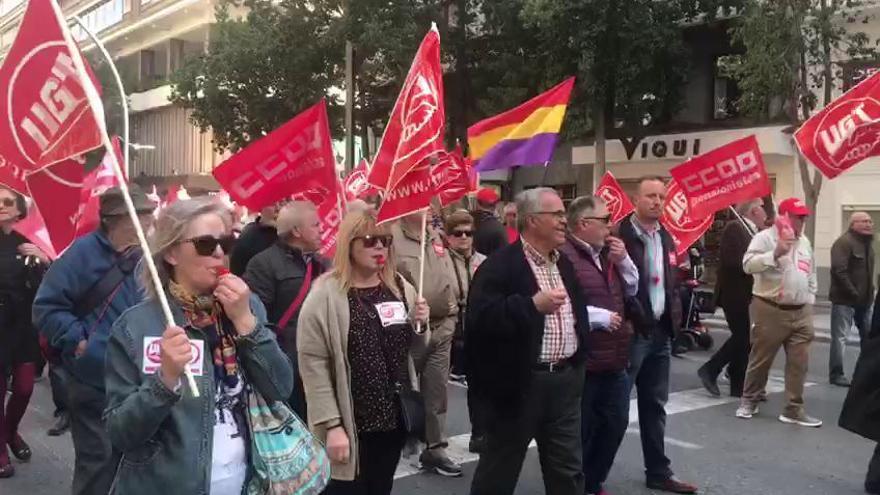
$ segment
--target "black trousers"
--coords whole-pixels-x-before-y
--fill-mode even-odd
[[[487,413],[491,420],[487,424],[487,446],[479,461],[471,488],[470,495],[510,495],[514,492],[529,444],[533,439],[537,442],[546,495],[584,495],[584,476],[582,471],[581,422],[581,402],[585,373],[583,364],[557,372],[533,371],[526,392],[525,399],[516,413],[499,414],[493,408]]]
[[[880,443],[878,443],[871,458],[868,469],[865,482],[865,491],[871,494],[880,494]]]
[[[50,386],[52,399],[55,407],[55,416],[67,412],[66,399],[66,393],[67,373],[61,364],[57,364],[49,363],[49,371],[48,375]]]
[[[406,437],[402,430],[388,432],[366,432],[358,434],[358,450],[359,472],[355,481],[347,481],[331,480],[322,495],[390,495],[392,490],[395,472],[401,456],[401,451],[404,445]]]
[[[70,417],[71,431],[75,454],[74,473],[72,489],[72,495],[91,495],[108,493],[115,475],[121,455],[113,449],[102,417],[105,405],[105,393],[70,376],[66,381],[67,391],[67,406]]]
[[[731,396],[738,397],[742,395],[744,382],[750,350],[750,329],[751,325],[748,306],[729,305],[728,307],[723,307],[725,315],[731,334],[727,341],[722,345],[705,365],[708,370],[715,376],[719,375],[726,365],[730,375],[730,382]]]

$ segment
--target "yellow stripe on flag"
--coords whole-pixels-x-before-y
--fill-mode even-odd
[[[520,123],[495,128],[473,137],[468,140],[471,159],[476,160],[480,158],[500,141],[516,139],[527,139],[539,134],[556,133],[560,131],[565,114],[567,105],[555,105],[557,106],[539,108]]]

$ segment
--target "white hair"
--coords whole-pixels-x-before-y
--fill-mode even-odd
[[[315,205],[308,201],[294,201],[284,206],[279,212],[276,221],[276,228],[278,237],[283,239],[291,234],[294,229],[301,226],[307,214],[316,211]]]
[[[522,191],[516,196],[515,201],[518,215],[517,220],[517,230],[523,232],[527,223],[527,219],[534,214],[541,211],[541,199],[546,194],[558,195],[554,189],[546,187],[539,187]]]

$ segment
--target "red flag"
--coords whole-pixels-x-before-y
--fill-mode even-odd
[[[729,143],[702,155],[693,158],[671,169],[670,173],[677,183],[683,185],[683,190],[688,200],[691,214],[700,218],[711,215],[720,210],[737,203],[771,194],[771,186],[756,137],[752,135],[745,138]]]
[[[802,154],[828,178],[833,178],[869,157],[880,155],[880,71],[857,85],[809,119],[794,133],[795,140]]]
[[[0,69],[0,87],[3,91],[0,101],[0,133],[0,162],[14,170],[32,171],[74,157],[101,146],[100,128],[89,106],[83,84],[92,84],[101,91],[87,63],[83,60],[92,82],[81,82],[72,57],[81,57],[80,53],[72,53],[65,41],[62,29],[50,0],[29,0],[15,40]]]
[[[611,221],[615,224],[634,211],[634,207],[628,196],[615,178],[610,172],[606,172],[602,178],[594,194],[604,200],[609,213],[611,214]]]
[[[254,211],[273,204],[296,193],[335,184],[336,171],[324,99],[269,134],[257,140],[216,167],[213,172],[214,176],[235,201]]]
[[[393,109],[368,176],[369,183],[387,192],[396,188],[410,171],[430,157],[444,151],[445,116],[442,71],[440,63],[440,39],[436,24],[431,29],[422,41]]]
[[[31,197],[43,218],[55,251],[59,253],[64,251],[73,241],[76,237],[78,220],[80,215],[80,202],[85,174],[83,164],[75,160],[65,160],[28,175],[26,180]]]
[[[713,213],[702,217],[692,215],[689,209],[687,198],[678,183],[673,179],[668,183],[667,195],[663,207],[661,222],[672,237],[676,245],[676,254],[681,255],[711,227],[714,217]]]
[[[375,188],[370,185],[367,179],[368,171],[368,163],[364,158],[358,166],[353,169],[345,179],[343,184],[343,188],[347,201],[352,201],[356,199],[363,199],[378,192]]]
[[[109,155],[105,153],[104,158],[97,168],[87,175],[83,182],[80,199],[80,212],[77,224],[76,237],[85,235],[95,230],[99,224],[99,215],[100,197],[106,190],[119,184]],[[119,163],[123,164],[123,156],[119,136],[114,136],[112,142],[115,154]]]
[[[429,207],[433,196],[449,204],[459,199],[469,192],[471,186],[469,171],[462,172],[461,168],[467,166],[459,151],[457,158],[445,151],[437,156],[432,156],[417,167],[411,170],[397,186],[386,193],[377,215],[377,222],[381,223],[394,220]],[[464,179],[455,177],[465,174]]]
[[[24,219],[16,223],[13,228],[42,251],[52,260],[56,259],[58,255],[55,250],[43,219],[36,207],[32,204],[29,209],[28,214]]]
[[[344,215],[342,208],[343,192],[339,185],[338,178],[334,177],[332,181],[292,195],[294,200],[312,202],[316,207],[320,222],[321,238],[321,248],[319,253],[331,259],[335,252],[338,229]]]
[[[445,168],[445,170],[441,169],[444,179],[437,187],[437,195],[441,206],[445,207],[461,199],[477,188],[474,185],[476,173],[472,168],[470,160],[464,157],[460,146],[458,146],[452,151],[441,155],[439,167]]]

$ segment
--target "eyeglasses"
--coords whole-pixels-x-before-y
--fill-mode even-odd
[[[590,216],[586,217],[582,217],[583,220],[596,220],[607,225],[611,222],[611,220],[612,216],[610,214],[605,216],[600,217]]]
[[[557,211],[542,211],[534,212],[534,214],[541,215],[550,215],[554,217],[558,220],[564,220],[566,216],[566,212],[564,210],[561,210]]]
[[[229,254],[235,244],[236,240],[233,235],[223,236],[218,238],[210,235],[205,235],[182,240],[181,243],[192,243],[198,255],[203,256],[210,256],[215,252],[218,245],[219,245],[224,254]]]
[[[1,203],[3,207],[10,208],[14,206],[15,206],[15,200],[10,198],[2,198],[4,199],[0,200],[0,205]]]
[[[457,230],[452,232],[449,234],[453,237],[466,238],[473,237],[474,234],[473,231],[467,230],[468,231],[461,230]]]
[[[377,247],[377,244],[381,243],[383,247],[387,248],[391,245],[393,237],[390,235],[367,235],[363,236],[359,236],[352,239],[352,242],[361,239],[365,248],[373,248]]]

